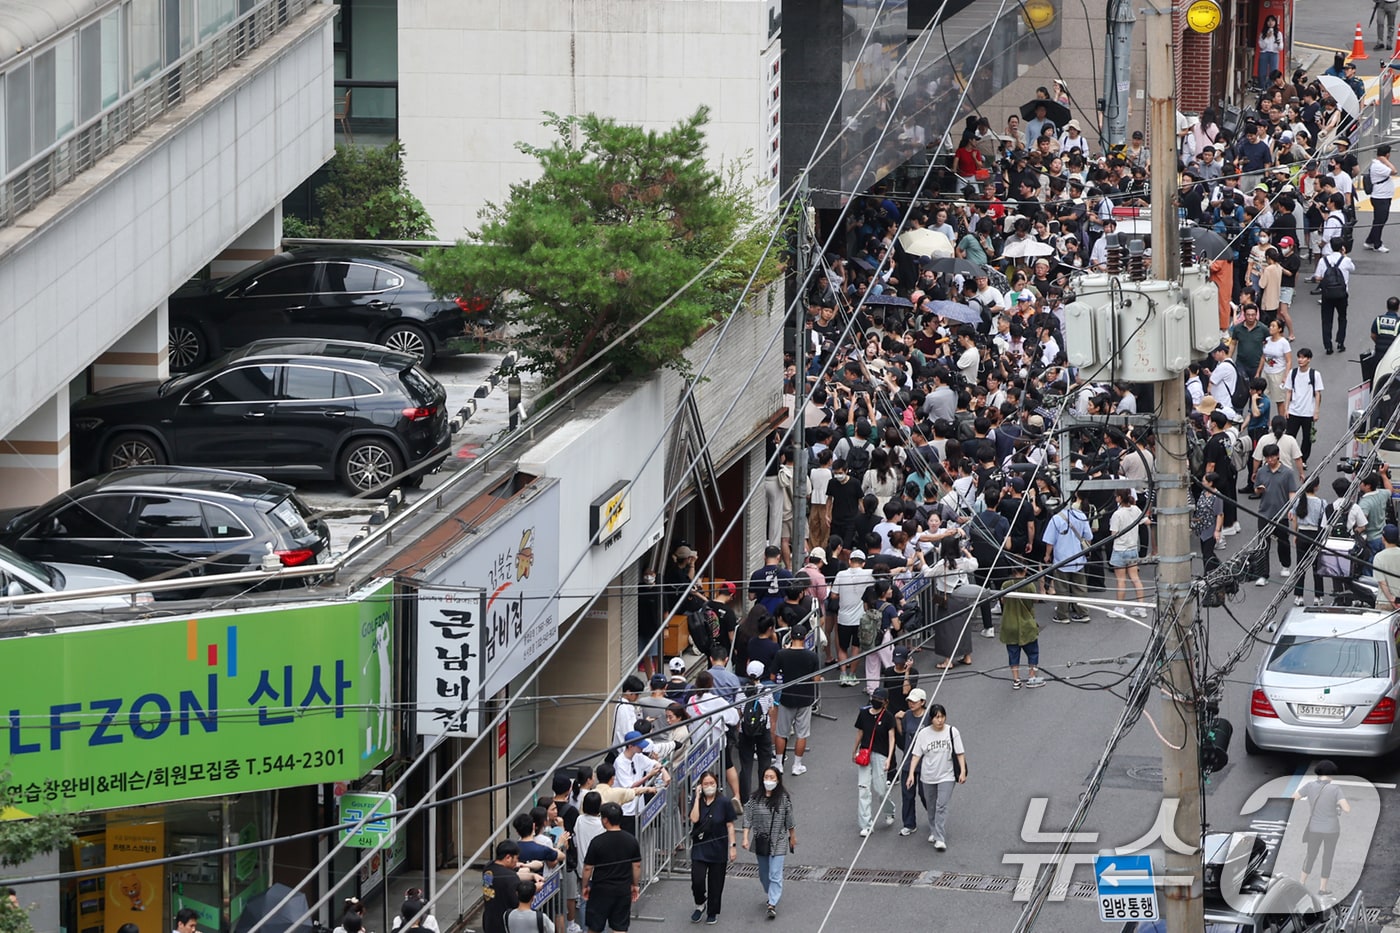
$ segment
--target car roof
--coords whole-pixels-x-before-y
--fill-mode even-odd
[[[328,359],[338,362],[361,362],[380,367],[401,371],[416,363],[416,357],[375,344],[352,341],[308,338],[268,338],[252,342],[227,354],[229,363],[251,359],[268,359],[282,361]]]
[[[1322,638],[1338,636],[1379,640],[1388,640],[1391,636],[1394,614],[1370,609],[1339,607],[1311,607],[1292,609],[1280,624],[1276,638],[1286,635]]]
[[[135,489],[176,493],[208,493],[224,498],[252,499],[274,503],[279,502],[294,491],[293,487],[251,473],[207,468],[161,465],[133,467],[115,471],[85,481],[64,494],[60,498],[102,491],[119,489],[125,491]]]

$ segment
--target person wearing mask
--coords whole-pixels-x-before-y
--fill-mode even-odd
[[[766,910],[767,920],[775,919],[783,888],[783,871],[785,855],[796,851],[796,828],[791,796],[783,785],[781,770],[771,765],[762,771],[761,786],[750,795],[745,806],[743,840],[743,847],[754,853],[757,861],[758,879],[767,899]]]
[[[965,783],[967,778],[965,751],[959,730],[947,723],[947,711],[941,704],[933,704],[929,709],[929,721],[915,735],[911,752],[910,772],[906,780],[906,786],[911,786],[916,779],[922,784],[931,830],[928,840],[937,851],[946,851],[946,827],[948,806],[954,785]]]
[[[1293,324],[1291,318],[1291,305],[1293,300],[1302,258],[1296,247],[1296,239],[1292,236],[1286,235],[1279,238],[1279,243],[1281,274],[1279,296],[1279,318],[1285,322],[1285,335],[1290,342],[1295,340]]]
[[[891,764],[895,751],[895,717],[887,710],[888,692],[882,687],[877,687],[872,692],[869,704],[858,711],[855,721],[855,743],[852,753],[852,759],[856,766],[857,802],[857,816],[860,827],[859,836],[869,836],[875,825],[882,805],[886,810],[885,825],[893,825],[895,821],[894,802],[889,792],[887,771]]]
[[[735,827],[736,814],[730,799],[719,792],[719,780],[713,772],[707,771],[702,774],[696,787],[689,814],[691,828],[691,889],[696,908],[690,918],[692,923],[705,922],[712,925],[717,923],[721,910],[727,866],[737,858]]]

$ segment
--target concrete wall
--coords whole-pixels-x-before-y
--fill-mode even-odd
[[[321,7],[313,11],[177,110],[0,233],[0,345],[8,350],[0,361],[0,436],[8,433],[138,323],[206,262],[277,205],[281,199],[325,161],[332,152],[330,21]]]
[[[478,213],[487,201],[503,201],[511,184],[534,176],[535,161],[514,148],[518,140],[541,145],[552,137],[541,124],[545,110],[562,115],[593,113],[661,130],[704,105],[710,106],[709,151],[712,158],[758,158],[750,162],[750,175],[767,175],[768,123],[768,4],[763,0],[488,0],[400,0],[398,26],[399,134],[405,144],[409,186],[421,197],[435,221],[437,236],[453,240],[478,225]]]

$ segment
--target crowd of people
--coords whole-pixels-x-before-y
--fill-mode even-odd
[[[787,782],[808,772],[804,754],[824,686],[863,691],[852,734],[856,832],[865,837],[884,824],[912,836],[923,804],[934,850],[947,849],[951,791],[968,778],[963,737],[921,685],[917,652],[931,647],[935,671],[972,664],[978,637],[1001,642],[1011,691],[1042,686],[1040,623],[1093,624],[1089,590],[1112,590],[1122,608],[1098,614],[1104,622],[1148,613],[1155,553],[1154,482],[1153,387],[1068,366],[1064,315],[1079,273],[1106,269],[1122,217],[1148,206],[1151,172],[1176,169],[1179,205],[1195,229],[1214,232],[1226,245],[1203,256],[1221,293],[1221,345],[1187,371],[1180,387],[1191,408],[1192,535],[1208,572],[1249,514],[1270,545],[1251,554],[1247,573],[1267,585],[1273,550],[1287,579],[1297,556],[1338,531],[1355,536],[1377,568],[1381,597],[1400,607],[1400,534],[1388,512],[1392,481],[1383,468],[1325,502],[1307,466],[1325,385],[1295,327],[1300,304],[1316,296],[1325,353],[1345,352],[1356,201],[1365,190],[1376,219],[1362,247],[1381,252],[1396,170],[1384,145],[1364,164],[1350,152],[1355,122],[1303,69],[1286,77],[1270,67],[1252,106],[1229,128],[1212,112],[1179,120],[1175,140],[1146,140],[1142,133],[1102,154],[1076,122],[1012,115],[999,133],[986,117],[969,117],[947,164],[934,170],[930,196],[911,201],[880,187],[854,203],[818,267],[801,328],[803,369],[789,357],[784,380],[794,416],[768,438],[767,549],[745,585],[696,580],[697,553],[687,543],[675,546],[659,578],[643,580],[641,639],[651,639],[665,607],[678,607],[709,666],[691,675],[682,658],[654,659],[625,681],[613,718],[613,756],[595,768],[556,777],[554,790],[497,850],[499,918],[486,933],[528,933],[526,887],[550,866],[567,865],[565,931],[624,930],[638,883],[637,821],[649,799],[672,781],[668,767],[700,740],[723,747],[714,767],[691,779],[675,807],[689,834],[695,923],[719,922],[728,867],[744,849],[756,856],[767,918],[778,914],[785,856],[796,851],[799,810]],[[1400,297],[1371,328],[1374,366],[1400,331]],[[1355,70],[1340,59],[1329,71],[1352,85]],[[806,509],[805,534],[794,538],[793,509]],[[1314,564],[1314,600],[1322,599],[1321,561]],[[1301,573],[1291,581],[1300,606],[1306,585]]]

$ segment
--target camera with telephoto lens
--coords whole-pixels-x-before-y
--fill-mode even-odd
[[[1352,457],[1346,457],[1339,460],[1337,467],[1338,472],[1345,474],[1355,474],[1362,464],[1358,458]]]

